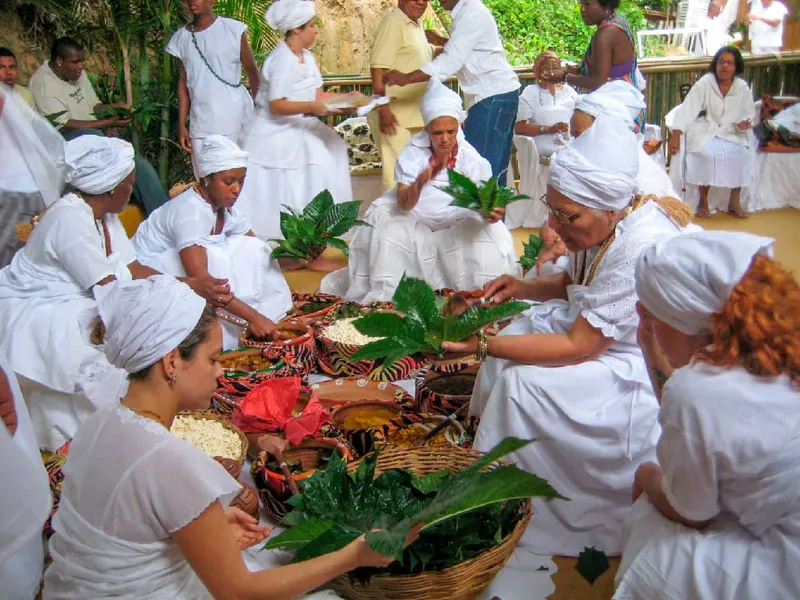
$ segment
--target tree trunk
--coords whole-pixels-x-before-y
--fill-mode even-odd
[[[170,109],[165,100],[170,97],[171,73],[171,56],[166,52],[162,52],[161,96],[164,101],[164,105],[161,109],[160,143],[159,162],[159,175],[161,182],[165,189],[169,189],[169,153],[170,121]],[[171,34],[171,0],[164,0],[160,17],[164,39],[168,40]]]

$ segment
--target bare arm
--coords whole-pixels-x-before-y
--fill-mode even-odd
[[[624,32],[615,27],[604,27],[597,32],[591,59],[592,71],[588,76],[571,74],[567,75],[565,81],[571,85],[594,91],[607,82],[611,71],[614,45],[620,40],[617,36],[625,36]]]
[[[187,152],[191,153],[192,149],[187,123],[191,102],[187,84],[187,78],[184,65],[181,63],[177,89],[178,99],[178,114],[179,142],[182,148]]]
[[[120,126],[123,124],[122,120],[115,116],[107,119],[89,120],[83,120],[69,119],[61,128],[62,131],[74,131],[82,129],[99,129],[101,130]]]
[[[241,61],[247,74],[250,87],[250,94],[254,99],[257,95],[260,83],[260,75],[256,63],[255,58],[249,43],[246,32],[241,37],[241,48],[240,55]]]
[[[650,501],[657,510],[667,518],[690,528],[702,529],[708,525],[711,521],[692,521],[684,518],[670,503],[663,490],[663,471],[657,463],[648,462],[639,466],[635,474],[634,493],[634,502],[642,492],[646,493]]]
[[[527,300],[543,302],[556,299],[568,300],[566,288],[571,284],[571,280],[566,272],[552,274],[544,277],[539,277],[533,280],[525,280],[508,275],[503,275],[484,286],[484,297],[495,304],[514,299]]]
[[[311,114],[319,116],[324,116],[329,112],[322,101],[318,100],[310,102],[304,102],[292,101],[285,98],[270,101],[270,110],[273,114],[286,116],[293,115],[300,115]]]
[[[434,167],[430,166],[422,172],[412,184],[398,184],[397,189],[397,200],[398,204],[402,210],[409,211],[413,209],[419,201],[423,187],[434,177]]]
[[[141,264],[137,260],[129,264],[128,268],[134,280],[135,279],[144,279],[151,276],[156,275],[160,275],[161,273],[147,266]]]
[[[519,135],[524,135],[534,137],[541,135],[548,135],[557,133],[559,129],[554,126],[541,126],[537,124],[529,123],[526,121],[516,121],[514,132]]]

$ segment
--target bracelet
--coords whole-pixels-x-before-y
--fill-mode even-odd
[[[488,353],[488,342],[486,334],[483,330],[479,330],[477,334],[478,340],[478,344],[476,352],[476,358],[479,364],[483,362],[487,359]]]

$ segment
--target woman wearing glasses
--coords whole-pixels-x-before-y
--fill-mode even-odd
[[[667,116],[667,124],[671,130],[668,145],[669,154],[676,155],[680,150],[683,133],[686,153],[685,182],[699,187],[698,217],[706,218],[710,215],[708,199],[710,187],[730,188],[730,195],[727,212],[739,218],[747,218],[740,204],[741,188],[750,184],[753,162],[751,150],[752,136],[748,135],[755,112],[751,89],[741,77],[744,71],[744,61],[736,47],[724,47],[717,52],[711,62],[708,73],[696,82],[685,99],[673,114]]]
[[[534,515],[523,543],[537,554],[576,555],[589,545],[610,554],[620,554],[623,515],[630,506],[630,482],[637,465],[652,458],[659,431],[657,420],[658,406],[636,338],[637,323],[634,269],[638,255],[652,243],[680,233],[692,215],[680,201],[672,199],[644,202],[634,197],[638,167],[637,137],[619,119],[600,113],[592,127],[552,159],[546,202],[551,213],[549,223],[570,250],[569,268],[565,272],[529,281],[504,276],[484,286],[486,299],[495,303],[514,298],[541,302],[492,339],[478,337],[445,347],[451,352],[476,352],[483,362],[470,405],[470,412],[481,417],[474,448],[483,451],[508,435],[540,440],[511,457],[518,465],[547,479],[569,502],[550,503],[534,501]]]

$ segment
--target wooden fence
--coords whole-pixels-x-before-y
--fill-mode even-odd
[[[709,57],[645,58],[640,61],[640,67],[647,80],[647,88],[645,92],[647,100],[648,122],[663,125],[664,117],[669,111],[680,102],[680,85],[685,83],[692,84],[707,71],[710,61]],[[763,93],[800,95],[800,50],[778,54],[745,58],[745,70],[744,77],[753,90],[754,98],[758,99]],[[372,94],[371,79],[363,75],[349,75],[343,76],[325,77],[324,89],[338,88],[342,92],[357,90],[365,94]],[[523,87],[533,83],[532,66],[516,68],[520,77]],[[453,77],[447,83],[454,89],[458,89],[457,83]],[[329,119],[330,124],[340,121],[341,117]]]

